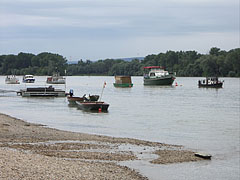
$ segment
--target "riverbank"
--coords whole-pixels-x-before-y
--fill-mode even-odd
[[[127,138],[118,138],[80,133],[68,132],[46,127],[43,125],[31,123],[0,113],[0,179],[149,179],[136,171],[125,166],[120,166],[117,162],[126,161],[137,161],[143,160],[144,155],[153,155],[157,158],[152,159],[148,159],[150,163],[159,164],[179,163],[184,162],[203,160],[195,156],[193,152],[185,149],[181,146],[172,145]]]

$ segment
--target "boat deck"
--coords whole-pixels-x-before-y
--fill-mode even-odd
[[[23,97],[34,97],[32,96],[39,97],[64,97],[66,96],[66,92],[65,91],[60,89],[56,89],[52,87],[40,87],[36,88],[30,88],[22,89],[16,93],[18,94],[16,95],[21,95]]]

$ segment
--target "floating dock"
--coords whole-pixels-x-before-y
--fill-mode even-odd
[[[34,87],[30,88],[22,89],[16,93],[18,94],[16,95],[21,95],[23,97],[64,97],[66,96],[66,92],[64,90],[58,89],[53,88],[55,87],[50,86],[48,87]]]

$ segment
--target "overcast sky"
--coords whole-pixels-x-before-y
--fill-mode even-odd
[[[13,0],[0,0],[0,55],[5,54],[16,54],[23,52],[37,54],[43,52],[48,52],[57,53],[64,56],[69,60],[89,59],[96,60],[109,58],[140,57],[152,54],[157,54],[169,50],[180,51],[195,50],[204,54],[208,53],[211,47],[218,47],[224,50],[228,50],[239,47],[239,0]]]

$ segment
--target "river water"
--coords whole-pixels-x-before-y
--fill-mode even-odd
[[[84,94],[102,94],[102,100],[110,104],[108,113],[95,113],[83,111],[76,108],[68,106],[68,102],[66,98],[24,98],[20,96],[16,96],[16,92],[1,93],[1,90],[18,90],[27,86],[22,83],[18,85],[8,85],[4,83],[5,76],[0,76],[0,112],[31,122],[44,124],[50,127],[77,132],[106,135],[110,136],[135,138],[145,140],[155,141],[163,143],[183,145],[188,149],[209,153],[213,155],[212,161],[206,161],[190,163],[182,163],[167,165],[135,164],[129,164],[129,166],[134,168],[153,180],[162,179],[208,179],[240,179],[240,152],[239,148],[240,142],[240,78],[224,78],[224,86],[220,89],[212,89],[198,88],[197,84],[199,78],[184,78],[178,77],[176,80],[178,86],[165,87],[155,86],[144,86],[142,77],[132,77],[133,84],[133,88],[115,88],[113,85],[114,77],[108,76],[77,76],[67,77],[67,82],[66,86],[58,84],[59,88],[73,89],[75,96],[81,96]],[[40,86],[45,85],[46,76],[37,76],[35,86]],[[106,87],[103,89],[104,82],[106,82]]]

